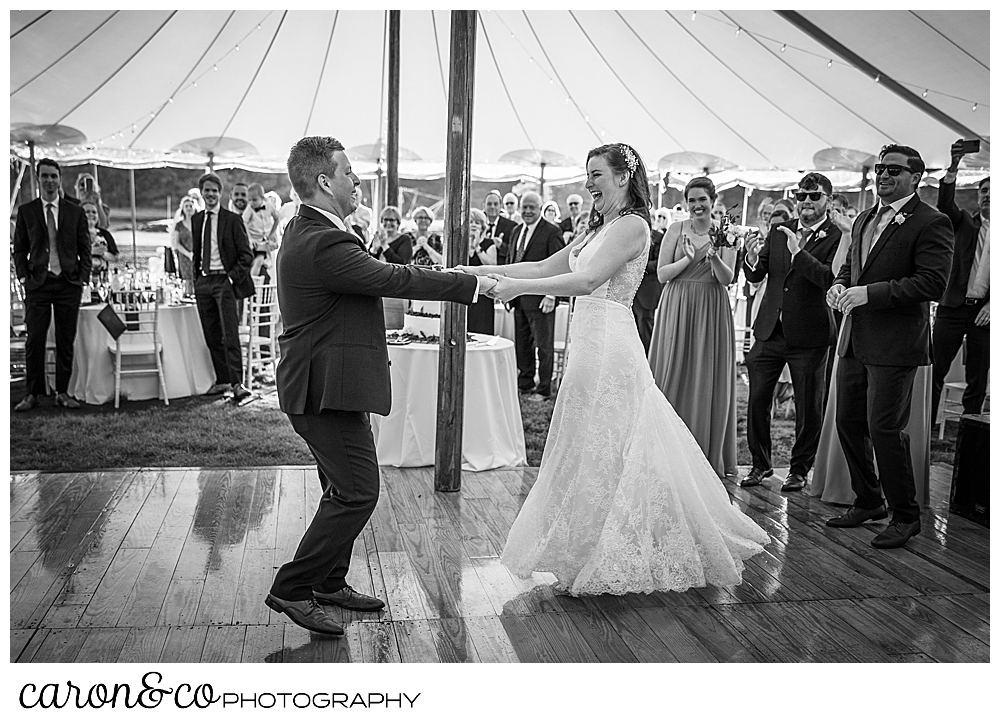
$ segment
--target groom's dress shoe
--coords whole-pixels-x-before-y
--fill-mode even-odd
[[[14,412],[26,412],[38,406],[38,401],[35,395],[31,394],[27,394],[14,408]]]
[[[371,612],[383,609],[385,605],[383,601],[375,597],[360,593],[348,585],[333,593],[322,593],[314,591],[314,598],[320,603],[334,605],[347,609],[365,612]]]
[[[912,537],[920,532],[920,521],[917,520],[911,523],[899,522],[893,522],[888,525],[885,530],[872,539],[871,544],[873,547],[881,549],[892,549],[902,547]]]
[[[327,615],[314,599],[299,601],[286,601],[269,594],[265,599],[265,604],[270,608],[287,616],[292,622],[301,627],[315,633],[337,636],[344,635],[344,629]]]
[[[773,475],[773,469],[764,470],[757,468],[753,468],[739,483],[739,487],[751,487],[760,485],[763,479]]]
[[[806,485],[806,478],[802,475],[795,473],[791,473],[787,478],[781,489],[782,492],[790,492],[802,490]]]
[[[828,519],[825,524],[828,526],[838,528],[846,528],[857,527],[870,520],[878,520],[885,519],[887,516],[884,505],[880,505],[879,507],[868,510],[852,506],[849,510],[842,515]]]

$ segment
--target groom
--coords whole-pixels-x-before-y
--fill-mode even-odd
[[[391,400],[389,367],[381,297],[453,301],[469,305],[495,285],[493,279],[385,263],[370,257],[361,240],[344,223],[357,207],[359,181],[340,142],[331,137],[305,137],[293,146],[287,164],[289,178],[302,204],[287,227],[276,259],[277,293],[285,328],[280,338],[281,357],[276,374],[280,407],[315,457],[323,493],[320,504],[292,559],[279,569],[264,603],[309,631],[338,636],[345,632],[319,605],[334,605],[353,610],[374,611],[385,607],[382,601],[354,590],[346,581],[353,545],[375,508],[379,491],[379,471],[368,413],[389,414]]]
[[[915,190],[926,167],[917,150],[894,144],[883,147],[875,168],[878,205],[859,215],[854,223],[849,253],[825,299],[830,307],[846,315],[838,353],[841,358],[837,383],[837,428],[857,499],[848,511],[825,522],[830,527],[857,527],[869,520],[886,519],[883,492],[893,515],[889,525],[871,541],[874,548],[899,548],[921,530],[908,435],[905,429],[910,413],[913,381],[917,367],[930,364],[929,302],[939,299],[944,292],[952,260],[954,238],[949,218],[921,201]],[[878,475],[873,463],[877,459]]]

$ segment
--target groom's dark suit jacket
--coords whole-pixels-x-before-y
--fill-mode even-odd
[[[863,267],[860,260],[862,234],[879,207],[873,207],[859,214],[852,229],[852,241],[847,259],[834,281],[848,287],[868,285],[868,303],[856,308],[846,316],[838,354],[844,357],[851,349],[855,358],[864,364],[906,367],[924,366],[931,363],[930,348],[929,302],[940,299],[945,290],[952,262],[954,239],[950,220],[946,216],[914,196],[901,209],[902,223],[891,220],[873,246]]]
[[[359,236],[339,230],[325,215],[305,204],[286,228],[276,260],[278,302],[285,328],[279,340],[282,355],[276,373],[280,409],[289,414],[317,414],[324,410],[359,411],[388,415],[391,403],[390,373],[381,297],[452,301],[471,304],[477,285],[475,276],[387,263],[371,258]]]

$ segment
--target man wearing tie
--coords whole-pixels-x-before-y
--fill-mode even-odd
[[[854,527],[888,517],[883,495],[893,515],[888,526],[871,541],[879,549],[900,547],[921,530],[906,423],[910,415],[913,382],[917,366],[930,364],[929,302],[939,299],[944,292],[952,260],[954,237],[948,217],[921,201],[915,191],[926,167],[916,149],[893,144],[883,147],[875,172],[879,205],[859,214],[853,226],[850,252],[826,296],[827,304],[845,315],[838,353],[837,428],[856,498],[850,510],[825,522],[830,527]]]
[[[82,207],[60,199],[61,169],[57,162],[45,158],[38,162],[36,170],[42,196],[19,207],[14,231],[13,254],[16,275],[25,292],[25,320],[27,335],[25,347],[27,394],[15,407],[16,412],[26,412],[38,405],[38,397],[46,392],[45,369],[46,340],[53,313],[55,324],[55,374],[56,406],[79,410],[81,404],[67,393],[72,372],[74,347],[82,289],[90,280],[92,261],[90,235]]]
[[[785,493],[802,490],[815,460],[822,426],[827,357],[835,338],[832,313],[823,300],[834,278],[831,264],[842,234],[828,216],[827,208],[833,186],[826,176],[813,172],[801,178],[796,194],[798,218],[771,228],[766,240],[759,238],[750,242],[744,262],[747,282],[758,283],[767,279],[763,300],[754,324],[754,344],[746,359],[750,387],[747,418],[747,440],[753,463],[752,471],[739,483],[744,487],[755,486],[772,473],[770,423],[774,389],[786,364],[790,369],[794,393],[796,429],[788,476],[781,488]]]
[[[210,352],[216,376],[216,384],[206,393],[218,395],[231,389],[236,403],[250,396],[251,392],[242,384],[243,372],[241,350],[239,342],[237,300],[254,295],[254,287],[250,272],[253,259],[243,221],[240,216],[221,207],[222,180],[216,175],[210,172],[199,179],[199,188],[205,203],[205,211],[198,212],[192,218],[193,256],[196,302],[206,342]]]
[[[964,338],[967,344],[965,370],[967,386],[963,394],[963,409],[965,414],[980,414],[985,400],[989,370],[990,301],[989,297],[990,219],[990,180],[988,176],[978,183],[978,213],[972,215],[958,207],[954,200],[958,165],[963,155],[963,140],[958,140],[951,148],[951,166],[940,182],[937,207],[951,219],[955,234],[955,253],[947,288],[938,306],[932,335],[933,373],[932,422],[936,421],[940,398],[947,374]]]
[[[553,366],[556,298],[552,296],[527,295],[515,298],[511,303],[514,310],[515,330],[515,352],[518,371],[518,388],[522,393],[529,394],[533,391],[541,398],[549,398],[551,391],[551,382]],[[515,244],[508,252],[507,263],[540,261],[558,252],[564,246],[559,228],[541,217],[541,198],[537,193],[529,192],[523,195],[520,202],[520,212],[523,222],[514,231]],[[538,383],[535,385],[536,363],[536,349],[538,360]]]
[[[492,238],[497,251],[497,265],[503,265],[507,263],[507,252],[513,238],[513,233],[518,225],[501,214],[501,197],[498,191],[489,191],[484,200],[484,212],[487,218],[487,227],[484,234],[484,238]]]

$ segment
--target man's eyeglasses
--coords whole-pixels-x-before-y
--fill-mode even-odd
[[[815,202],[820,200],[826,194],[822,191],[814,191],[812,192],[797,192],[794,194],[795,198],[798,202],[802,202],[808,199]]]
[[[895,177],[899,176],[902,172],[912,173],[912,170],[905,166],[894,164],[875,164],[874,169],[875,175],[878,176],[884,173],[888,173],[889,176]]]
[[[570,202],[568,205],[571,207],[578,206],[581,204],[577,202]]]
[[[380,220],[383,225],[389,224],[393,224],[398,225],[399,221],[397,219],[393,218],[384,218]]]

